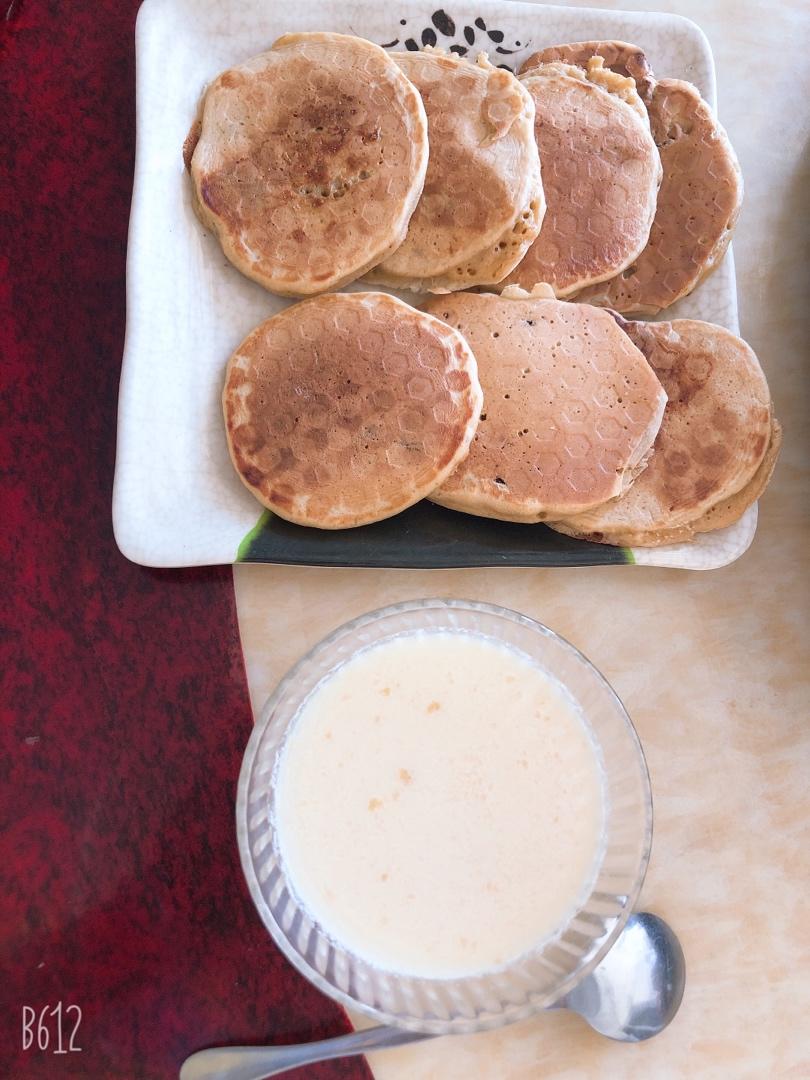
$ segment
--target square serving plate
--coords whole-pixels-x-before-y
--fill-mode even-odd
[[[181,149],[205,85],[222,70],[264,49],[286,31],[326,30],[356,34],[398,51],[427,44],[489,52],[492,61],[516,69],[529,54],[544,45],[587,39],[625,39],[643,46],[658,77],[687,78],[715,105],[715,71],[708,42],[696,24],[675,15],[574,9],[498,0],[452,0],[439,10],[436,0],[383,4],[376,0],[317,0],[291,5],[262,0],[144,0],[137,21],[137,146],[127,265],[127,331],[121,381],[113,517],[117,544],[128,558],[144,565],[170,567],[249,561],[344,566],[439,567],[497,565],[534,566],[633,563],[708,569],[733,561],[749,547],[756,528],[755,506],[732,528],[700,536],[695,543],[655,549],[622,549],[572,540],[542,526],[517,525],[466,516],[423,503],[386,522],[336,533],[301,528],[263,511],[235,475],[227,450],[219,401],[225,364],[233,349],[254,326],[291,302],[270,294],[235,270],[193,213]],[[667,318],[690,317],[719,323],[738,333],[735,274],[730,250],[718,270],[691,295],[667,311]],[[412,294],[398,294],[413,304],[420,299]]]

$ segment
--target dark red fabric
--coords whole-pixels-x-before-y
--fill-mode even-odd
[[[2,707],[0,750],[0,1077],[13,1079],[74,1077],[131,1080],[174,1077],[186,1053],[213,1043],[308,1040],[348,1030],[345,1014],[301,979],[271,945],[244,887],[235,844],[233,803],[240,758],[251,723],[229,568],[156,573],[127,563],[114,546],[110,515],[118,382],[125,317],[125,254],[134,147],[134,0],[2,0],[0,38],[0,411],[2,490],[0,544]],[[83,1015],[74,1043],[82,1051],[57,1055],[56,1017],[47,1017],[50,1047],[23,1049],[23,1006],[39,1012],[62,1001],[65,1050],[80,1007]],[[366,1065],[356,1060],[312,1068],[308,1077],[368,1077]]]

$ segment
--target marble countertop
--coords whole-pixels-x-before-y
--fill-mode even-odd
[[[655,841],[641,904],[668,919],[683,940],[689,977],[682,1008],[671,1028],[650,1043],[632,1046],[611,1043],[592,1033],[576,1017],[554,1012],[494,1033],[432,1041],[374,1055],[369,1059],[377,1080],[528,1080],[543,1075],[563,1078],[621,1077],[625,1080],[694,1076],[702,1079],[810,1077],[810,839],[807,826],[810,743],[807,642],[810,638],[808,481],[807,260],[800,226],[806,218],[810,82],[803,45],[810,32],[808,8],[800,2],[762,5],[750,0],[679,0],[677,11],[699,23],[712,43],[718,71],[719,113],[741,160],[746,186],[745,204],[734,240],[742,332],[762,360],[787,437],[774,481],[760,505],[760,526],[751,551],[726,569],[702,573],[627,567],[534,570],[378,571],[240,565],[234,568],[239,619],[254,710],[260,706],[284,671],[324,634],[350,617],[384,604],[429,595],[475,598],[518,608],[560,632],[586,653],[611,681],[634,719],[648,758],[655,802]],[[575,6],[673,10],[654,0],[613,4],[592,0]]]

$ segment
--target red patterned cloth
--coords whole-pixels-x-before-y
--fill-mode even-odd
[[[0,466],[2,470],[0,552],[2,718],[0,722],[0,1077],[12,1079],[75,1077],[93,1080],[160,1080],[174,1076],[189,1051],[219,1043],[309,1040],[349,1030],[345,1014],[296,974],[272,945],[250,902],[238,863],[233,807],[240,757],[252,725],[229,568],[159,573],[129,564],[114,547],[110,514],[118,382],[124,330],[126,241],[134,152],[134,0],[2,0],[0,31]],[[40,1012],[63,1002],[63,1048],[82,1009],[73,1052],[57,1056],[57,1018],[47,1015],[48,1049],[23,1048],[23,1007]],[[312,1078],[369,1077],[366,1066],[357,1059],[310,1069]]]

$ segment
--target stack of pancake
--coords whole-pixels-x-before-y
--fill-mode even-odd
[[[689,292],[717,265],[727,246],[743,194],[738,165],[725,133],[693,85],[655,78],[641,49],[627,43],[590,41],[543,49],[528,60],[517,77],[479,57],[475,63],[434,50],[392,55],[363,39],[328,33],[285,35],[263,54],[221,74],[207,89],[184,149],[197,214],[238,269],[277,295],[311,298],[264,322],[241,343],[228,363],[223,401],[229,450],[240,478],[264,505],[291,521],[322,528],[347,528],[389,517],[424,497],[457,511],[521,522],[544,522],[570,535],[613,544],[654,545],[684,541],[734,522],[765,489],[782,437],[760,366],[749,346],[720,327],[694,321],[630,322],[622,316],[656,315]],[[360,278],[372,285],[431,295],[418,308],[382,292],[333,292]]]

